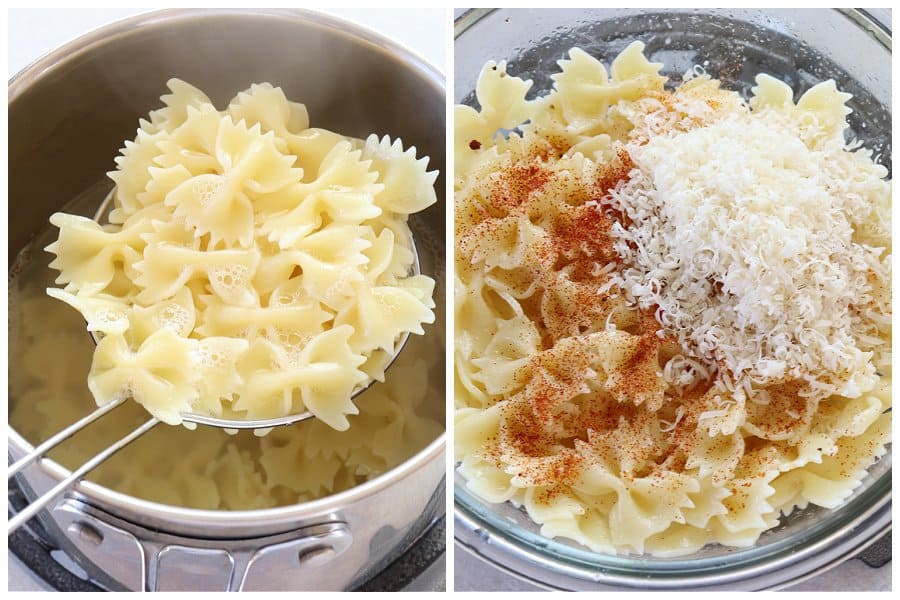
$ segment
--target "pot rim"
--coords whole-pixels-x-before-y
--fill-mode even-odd
[[[443,73],[432,63],[416,51],[365,26],[339,17],[308,9],[167,9],[143,13],[117,21],[90,31],[49,52],[31,63],[9,79],[8,105],[15,101],[34,84],[68,62],[117,37],[126,36],[143,26],[189,21],[221,16],[269,18],[292,21],[337,31],[362,41],[399,58],[410,69],[423,78],[436,90],[446,95],[446,82]],[[410,477],[444,454],[447,434],[445,421],[443,432],[425,447],[403,462],[377,477],[344,491],[308,502],[272,508],[248,510],[207,510],[162,504],[121,493],[90,481],[82,480],[70,487],[67,493],[77,492],[107,508],[138,512],[142,515],[169,521],[183,522],[186,517],[194,525],[253,522],[261,526],[282,524],[286,519],[300,519],[334,512],[350,504],[358,502]],[[50,458],[43,458],[34,462],[50,477],[60,481],[72,472]],[[35,447],[8,424],[8,444],[23,452],[31,451]]]

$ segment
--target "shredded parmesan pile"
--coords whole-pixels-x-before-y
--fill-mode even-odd
[[[873,322],[890,322],[890,308],[873,290],[873,285],[890,287],[885,248],[863,243],[860,231],[880,220],[869,190],[883,191],[885,173],[838,138],[813,145],[790,117],[767,110],[752,113],[744,108],[700,128],[653,137],[645,144],[629,144],[629,152],[637,168],[611,194],[611,203],[630,223],[615,225],[616,249],[627,266],[616,280],[631,301],[643,308],[653,308],[665,331],[696,358],[720,370],[720,377],[734,378],[726,387],[756,388],[791,380],[805,381],[810,398],[838,394],[853,397],[876,382],[871,349],[881,342],[870,330]],[[687,369],[677,375],[683,385],[704,374],[693,361],[684,361]],[[878,237],[889,236],[889,223]]]

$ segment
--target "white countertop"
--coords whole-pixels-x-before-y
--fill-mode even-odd
[[[149,8],[51,9],[8,9],[8,78],[13,75],[33,61],[59,46],[89,31],[117,20],[153,10]],[[445,66],[447,31],[451,25],[449,12],[443,9],[394,9],[333,8],[317,10],[356,22],[404,44],[428,60],[441,71],[446,71]]]

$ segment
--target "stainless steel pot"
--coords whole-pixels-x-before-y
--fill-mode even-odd
[[[443,170],[445,150],[444,77],[412,52],[368,30],[328,16],[304,11],[226,11],[167,11],[138,16],[95,31],[44,57],[17,75],[9,84],[9,221],[9,265],[56,209],[103,179],[124,139],[132,139],[138,118],[157,106],[167,78],[179,77],[203,89],[218,106],[252,82],[268,81],[280,85],[288,97],[305,102],[315,125],[362,138],[371,132],[387,133],[417,147],[419,155],[431,156],[430,166]],[[405,550],[444,511],[443,488],[445,439],[443,433],[417,454],[389,472],[349,490],[311,502],[266,510],[226,511],[197,510],[149,502],[84,481],[38,518],[59,544],[90,575],[109,589],[256,590],[345,589],[361,584]],[[415,234],[431,241],[420,246],[424,271],[443,281],[444,200],[443,172],[436,184],[440,202],[411,223]],[[28,495],[43,492],[68,472],[54,461],[44,460],[22,472],[18,481]],[[12,460],[31,449],[32,445],[10,426],[8,450]],[[434,300],[443,306],[442,285]]]

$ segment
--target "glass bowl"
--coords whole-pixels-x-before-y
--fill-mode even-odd
[[[814,84],[832,78],[841,90],[851,93],[850,133],[874,151],[877,160],[891,170],[891,31],[870,14],[860,10],[667,9],[477,10],[459,16],[455,30],[455,102],[475,105],[474,89],[480,69],[487,60],[507,60],[510,74],[534,81],[529,97],[545,94],[552,86],[550,75],[558,70],[556,62],[575,45],[607,64],[631,41],[643,40],[649,60],[666,64],[662,72],[675,82],[693,65],[701,65],[728,88],[747,94],[756,74],[766,72],[790,84],[797,97]],[[538,586],[559,589],[772,589],[797,583],[847,559],[878,539],[891,525],[891,459],[888,451],[844,504],[833,511],[813,506],[789,514],[777,527],[764,533],[752,548],[733,548],[713,544],[690,556],[675,558],[594,553],[571,541],[543,537],[526,513],[511,504],[489,504],[470,494],[461,475],[455,477],[455,537],[459,545],[496,566]]]

